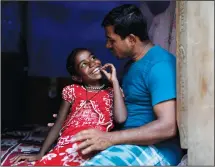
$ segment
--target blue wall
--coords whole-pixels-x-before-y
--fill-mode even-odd
[[[20,11],[20,7],[18,2],[7,2],[5,3],[1,3],[1,44],[1,51],[4,52],[19,52],[19,39],[21,28]]]
[[[4,6],[2,12],[3,12],[2,17],[3,17],[2,24],[2,51],[6,51],[17,52],[19,49],[18,44],[20,28],[20,24],[26,24],[27,28],[27,45],[29,61],[29,75],[34,76],[42,76],[57,77],[68,76],[65,67],[65,63],[67,56],[74,47],[87,47],[92,49],[95,53],[104,63],[109,62],[114,63],[118,70],[120,67],[120,63],[105,47],[105,38],[104,31],[101,25],[104,16],[113,8],[121,4],[128,3],[128,2],[113,1],[111,2],[74,2],[70,1],[60,2],[39,2],[33,1],[28,3],[28,8],[27,23],[22,23],[20,20],[20,13],[17,2],[11,2]],[[12,19],[12,25],[5,22],[7,15]],[[139,2],[130,2],[131,3],[139,4]]]

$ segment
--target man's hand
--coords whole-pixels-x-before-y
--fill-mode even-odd
[[[53,127],[54,125],[54,123],[48,123],[47,126],[49,127]],[[57,118],[57,114],[53,114],[53,117],[56,118]]]
[[[109,132],[105,132],[95,129],[87,129],[89,130],[84,130],[80,132],[73,137],[73,140],[74,142],[81,141],[83,142],[78,145],[78,150],[82,150],[82,154],[86,154],[90,153],[94,151],[100,151],[104,150],[109,147],[113,145],[113,143],[111,141],[111,133]]]
[[[12,158],[10,160],[11,163],[15,164],[22,160],[26,160],[29,161],[29,162],[38,160],[42,158],[42,155],[41,154],[38,154],[34,155],[19,155]]]

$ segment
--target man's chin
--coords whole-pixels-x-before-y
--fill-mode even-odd
[[[119,60],[125,59],[126,58],[121,56],[117,56],[115,57]]]
[[[112,51],[111,53],[116,57],[116,59],[120,60],[125,58],[122,56],[120,56],[116,54]]]
[[[116,58],[117,59],[119,60],[122,59],[124,58],[116,54],[112,53]]]

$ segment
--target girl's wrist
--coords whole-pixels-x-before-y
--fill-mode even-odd
[[[116,80],[112,80],[112,85],[115,86],[119,85],[117,78]]]

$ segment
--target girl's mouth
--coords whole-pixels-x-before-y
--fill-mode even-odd
[[[99,74],[100,72],[100,67],[95,68],[92,72],[92,74]]]

